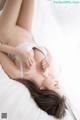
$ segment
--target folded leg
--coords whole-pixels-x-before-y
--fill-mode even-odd
[[[18,19],[17,24],[18,25],[27,30],[31,31],[32,21],[33,16],[34,4],[34,0],[23,0],[20,12]]]
[[[9,25],[12,26],[15,24],[16,24],[16,22],[18,18],[21,6],[22,2],[22,0],[6,0],[6,1],[3,11],[1,15],[3,25],[8,25],[9,28]]]

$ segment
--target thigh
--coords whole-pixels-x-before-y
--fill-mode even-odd
[[[32,22],[33,13],[34,5],[34,0],[23,0],[20,12],[18,19],[17,24],[18,25],[24,28],[25,29],[30,31],[31,30]]]
[[[6,2],[2,13],[1,16],[2,20],[1,18],[3,25],[8,25],[9,26],[10,25],[11,26],[15,24],[16,24],[16,22],[18,18],[21,6],[22,2],[22,0],[6,0]]]

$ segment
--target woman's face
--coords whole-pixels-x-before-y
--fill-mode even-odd
[[[48,75],[47,77],[43,75],[42,74],[41,70],[38,70],[37,66],[36,68],[36,64],[34,64],[31,71],[30,70],[30,75],[32,75],[32,80],[34,77],[34,80],[33,80],[40,88],[41,89],[45,89],[46,88],[50,90],[53,90],[62,96],[63,96],[63,94],[59,86],[59,82],[53,78],[53,77]]]
[[[29,72],[30,77],[33,81],[34,82],[41,88],[39,89],[45,89],[46,88],[50,90],[53,90],[62,96],[63,96],[63,94],[59,86],[59,82],[55,80],[53,76],[49,76],[49,74],[47,77],[42,74],[42,71],[39,64],[39,67],[37,63],[36,65],[36,61],[34,59],[34,63]]]
[[[45,80],[44,78],[43,84],[44,85],[42,85],[44,89],[46,88],[50,90],[52,90],[59,94],[61,96],[63,96],[63,93],[59,86],[59,82],[54,79],[53,78],[52,76],[48,76]]]

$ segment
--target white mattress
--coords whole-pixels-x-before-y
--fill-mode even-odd
[[[38,108],[36,104],[31,97],[29,92],[27,88],[23,85],[22,84],[8,78],[8,77],[3,70],[1,66],[0,67],[0,118],[2,113],[7,113],[7,119],[10,120],[57,120],[51,116],[47,115],[48,114]],[[68,114],[67,115],[65,118],[65,120],[72,120]]]

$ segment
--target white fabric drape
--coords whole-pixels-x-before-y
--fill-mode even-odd
[[[80,113],[80,102],[79,104],[80,99],[80,95],[79,93],[80,89],[79,85],[80,87],[80,4],[56,4],[52,1],[54,0],[34,0],[37,1],[35,5],[35,7],[36,5],[34,14],[33,28],[32,30],[34,34],[36,41],[43,45],[46,45],[49,49],[53,57],[54,66],[54,70],[56,78],[60,81],[60,85],[61,85],[64,92],[69,98],[74,107],[73,107],[77,113]]]

